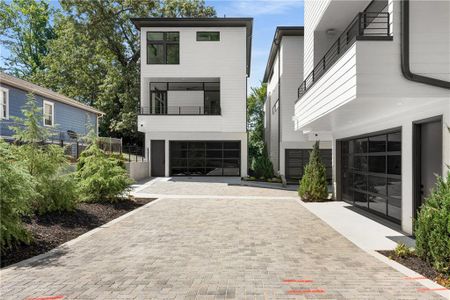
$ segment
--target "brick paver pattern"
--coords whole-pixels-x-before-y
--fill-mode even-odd
[[[68,247],[62,248],[50,257],[1,273],[1,299],[22,299],[37,297],[62,295],[67,299],[264,299],[443,299],[434,292],[421,293],[416,290],[424,287],[412,280],[405,280],[403,275],[358,248],[315,216],[293,199],[273,197],[264,198],[233,199],[195,198],[168,198],[160,200]],[[267,195],[267,189],[259,189],[256,193],[243,193],[256,196]],[[202,190],[208,189],[206,182],[204,187],[196,186]],[[239,187],[239,195],[245,188]]]

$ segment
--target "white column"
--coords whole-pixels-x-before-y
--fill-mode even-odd
[[[245,177],[248,175],[247,172],[248,160],[247,162],[248,157],[247,150],[247,134],[244,134],[242,139],[241,137],[241,177]]]
[[[165,140],[165,176],[168,177],[170,176],[169,163],[170,165],[169,154],[169,140]]]
[[[413,147],[412,149],[413,127],[412,122],[404,122],[402,125],[402,182],[402,213],[401,211],[402,220],[401,222],[402,230],[408,233],[412,234],[413,228],[413,160]]]

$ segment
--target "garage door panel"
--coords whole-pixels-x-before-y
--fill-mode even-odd
[[[304,167],[308,164],[310,155],[311,149],[286,149],[285,151],[286,169],[285,176],[288,181],[292,182],[300,180],[303,176],[304,172]],[[331,149],[320,149],[320,155],[323,162],[326,168],[327,180],[331,183],[332,177],[332,158]]]
[[[241,153],[240,148],[240,141],[194,141],[190,142],[174,141],[170,141],[170,172],[172,176],[182,175],[197,176],[240,176]]]

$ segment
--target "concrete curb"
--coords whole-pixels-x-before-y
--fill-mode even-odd
[[[36,256],[29,258],[8,266],[4,268],[0,269],[0,276],[7,273],[12,270],[22,267],[29,264],[46,258],[52,255],[68,249],[75,244],[93,235],[101,230],[103,230],[138,212],[139,211],[148,207],[160,201],[162,199],[156,199],[142,206],[127,213],[112,220],[81,235],[60,245],[57,247],[45,253],[40,254]]]
[[[361,247],[355,243],[345,235],[336,230],[334,227],[325,221],[311,210],[308,207],[301,199],[297,198],[296,201],[303,207],[318,218],[325,223],[339,234],[344,237],[357,247],[367,253],[381,261],[397,271],[405,275],[405,277],[424,277],[422,275],[395,261],[394,261],[383,255],[374,250],[366,249]],[[433,281],[429,279],[422,279],[417,281],[425,287],[429,289],[444,289],[446,288]],[[446,299],[450,299],[450,290],[448,289],[446,290],[438,290],[432,291],[446,298]],[[426,298],[424,294],[424,299]]]

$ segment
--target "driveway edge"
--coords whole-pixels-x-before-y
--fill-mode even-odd
[[[109,227],[132,215],[137,212],[150,206],[155,203],[159,202],[163,198],[158,198],[146,204],[122,215],[108,222],[85,233],[73,239],[68,241],[49,251],[29,258],[8,266],[0,270],[0,275],[7,273],[12,270],[48,257],[70,247],[71,246],[91,236],[99,231]]]

